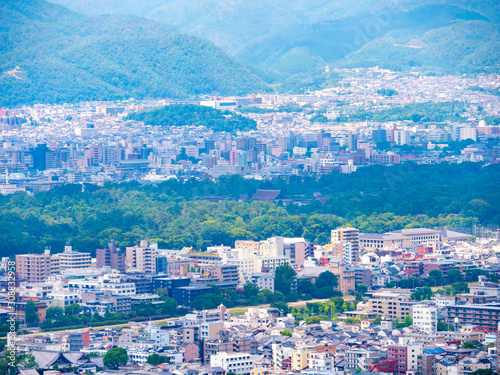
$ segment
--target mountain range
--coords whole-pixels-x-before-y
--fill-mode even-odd
[[[89,17],[69,10],[61,6],[40,0],[0,0],[0,14],[3,20],[0,29],[0,69],[2,73],[0,88],[0,106],[9,106],[27,103],[56,103],[89,100],[111,100],[127,98],[191,97],[203,94],[220,94],[233,95],[267,90],[267,85],[257,76],[209,41],[182,33],[173,27],[159,22],[130,15],[104,15]]]
[[[0,0],[0,75],[0,106],[8,106],[40,102],[45,103],[163,97],[192,98],[205,94],[237,95],[271,90],[296,92],[332,84],[339,76],[335,73],[327,73],[326,65],[332,68],[378,66],[394,70],[418,70],[426,74],[499,72],[500,65],[500,3],[496,0],[322,0],[251,0],[200,0],[188,2],[176,0],[54,0],[50,3],[43,0]]]
[[[157,20],[178,27],[181,31],[209,39],[233,56],[283,80],[294,74],[309,73],[317,69],[323,70],[326,65],[337,67],[378,66],[399,70],[415,68],[438,73],[466,73],[499,71],[499,42],[500,3],[496,0],[316,0],[251,0],[202,0],[189,2],[189,6],[182,0],[51,0],[87,14],[126,13]]]

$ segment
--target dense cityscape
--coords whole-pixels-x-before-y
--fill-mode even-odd
[[[345,76],[335,87],[303,95],[254,95],[242,98],[211,97],[204,100],[183,102],[166,100],[139,102],[134,100],[112,103],[106,102],[54,105],[40,105],[2,110],[2,144],[0,166],[3,177],[2,193],[23,190],[33,191],[46,190],[63,183],[138,180],[156,182],[172,178],[207,177],[214,178],[227,174],[238,174],[257,179],[294,174],[322,174],[337,170],[350,174],[366,164],[398,164],[408,160],[420,163],[459,162],[467,161],[496,163],[500,154],[498,141],[500,104],[499,96],[487,91],[500,84],[498,75],[481,75],[474,79],[453,76],[433,77],[397,73],[374,68],[344,71]],[[256,121],[256,130],[232,132],[218,132],[203,126],[154,126],[127,119],[127,113],[169,105],[181,105],[188,103],[241,112]],[[402,110],[386,119],[375,117],[393,109]],[[435,114],[425,104],[430,102],[438,105]],[[362,110],[367,119],[362,121],[355,118]],[[423,104],[424,108],[407,108],[403,106]]]
[[[97,249],[95,259],[88,253],[75,251],[68,243],[63,253],[18,254],[15,261],[20,285],[15,306],[16,316],[26,334],[17,336],[15,346],[25,362],[35,361],[38,368],[48,371],[94,372],[103,366],[123,372],[143,371],[176,373],[183,370],[207,374],[299,372],[309,374],[335,374],[359,372],[378,372],[432,374],[436,371],[466,373],[494,367],[496,359],[496,328],[500,321],[498,291],[500,232],[493,238],[478,238],[473,242],[469,235],[446,230],[440,231],[422,228],[406,229],[383,234],[360,233],[356,228],[338,228],[331,231],[331,243],[319,247],[301,238],[274,237],[261,241],[237,241],[235,246],[213,246],[201,252],[194,249],[166,250],[146,241],[121,250],[111,243],[105,249]],[[122,348],[128,359],[123,360],[111,348]],[[1,310],[5,322],[9,310]],[[2,267],[7,267],[9,259],[4,257]],[[8,309],[9,300],[0,302]]]
[[[0,0],[0,365],[1,375],[500,375],[500,3],[496,0],[349,0],[192,0]]]

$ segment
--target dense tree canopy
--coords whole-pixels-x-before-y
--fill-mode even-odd
[[[294,281],[296,274],[295,270],[288,264],[280,266],[275,270],[275,277],[274,284],[275,290],[284,293],[282,294],[289,295],[291,292],[291,287]]]
[[[146,110],[129,114],[126,119],[130,120],[141,121],[148,125],[159,126],[203,126],[218,132],[226,131],[227,132],[246,131],[256,129],[256,122],[246,117],[227,111],[218,110],[210,107],[194,105],[171,105],[164,107],[150,110]]]
[[[483,227],[500,225],[500,191],[496,183],[500,178],[500,164],[483,167],[478,163],[423,165],[407,163],[391,167],[374,166],[361,168],[354,174],[346,175],[335,173],[319,176],[294,176],[266,181],[247,180],[239,176],[225,176],[215,181],[205,180],[170,180],[155,186],[141,186],[137,183],[107,184],[103,187],[88,184],[84,186],[68,184],[48,192],[37,193],[32,196],[20,193],[0,197],[0,255],[7,256],[20,251],[39,252],[49,245],[53,252],[63,251],[66,240],[71,240],[73,248],[95,254],[95,249],[105,247],[111,241],[121,248],[138,244],[141,239],[157,242],[161,248],[179,249],[188,245],[203,250],[208,246],[224,244],[233,245],[235,240],[261,240],[276,235],[292,237],[301,237],[318,244],[329,243],[331,229],[344,225],[351,225],[363,232],[381,233],[404,228],[424,227],[468,230],[475,224],[481,223]],[[255,201],[237,202],[241,194],[252,196],[257,189],[278,189],[289,199],[308,199],[309,203],[305,205],[289,203],[284,206],[273,203]],[[220,196],[228,199],[220,202],[203,201],[205,196]],[[325,199],[324,204],[314,198],[314,192],[319,192]]]
[[[104,366],[110,369],[115,369],[121,366],[125,366],[128,361],[128,355],[125,349],[121,348],[113,348],[109,350],[106,353],[103,358],[103,362]]]

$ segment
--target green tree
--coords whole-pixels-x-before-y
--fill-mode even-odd
[[[49,319],[57,319],[63,316],[64,314],[64,310],[60,307],[51,307],[46,309],[46,318]]]
[[[149,355],[147,359],[147,363],[153,365],[153,366],[157,366],[160,364],[166,363],[170,364],[170,357],[166,356],[163,356],[156,353]]]
[[[125,349],[121,348],[112,348],[106,353],[103,358],[103,362],[104,366],[110,369],[116,369],[121,366],[125,366],[128,362],[128,355]]]
[[[420,301],[429,299],[432,297],[433,293],[431,288],[427,286],[421,288],[417,288],[411,295],[412,300]]]
[[[39,367],[37,361],[36,363],[35,357],[31,354],[27,354],[23,356],[19,362],[18,366],[21,368],[37,368]]]
[[[306,324],[319,324],[321,321],[321,317],[319,316],[310,316],[305,319]]]
[[[335,307],[336,311],[343,313],[344,311],[344,304],[345,302],[343,298],[341,297],[334,297],[334,298],[330,300],[332,301]]]
[[[161,314],[166,315],[175,315],[177,311],[178,305],[177,301],[175,299],[168,297],[166,297],[162,305],[161,306]]]
[[[28,326],[30,326],[37,323],[38,321],[37,309],[35,303],[31,300],[30,300],[26,303],[25,312],[25,319]]]
[[[380,315],[378,316],[374,319],[372,323],[378,325],[382,324],[381,323],[381,318],[382,318]]]
[[[311,295],[311,296],[315,294],[316,288],[314,284],[309,280],[305,279],[306,280],[300,280],[298,286],[298,292],[304,295]]]
[[[65,311],[65,315],[75,316],[80,314],[82,311],[83,310],[81,306],[77,303],[74,303],[67,306],[66,305]]]
[[[460,282],[452,284],[452,286],[454,294],[463,293],[467,293],[469,292],[469,288],[467,283],[465,282]]]
[[[450,324],[448,324],[445,322],[439,321],[437,324],[437,331],[454,331],[454,327]]]
[[[212,293],[208,293],[208,294],[199,295],[192,301],[191,306],[193,308],[199,311],[205,310],[208,309],[214,309],[222,303],[223,299],[221,295]]]
[[[284,330],[279,333],[283,336],[287,336],[291,337],[292,336],[292,332],[288,330]]]
[[[404,320],[403,323],[405,327],[409,327],[413,325],[413,320],[410,315],[406,315]]]
[[[286,264],[276,268],[275,273],[274,286],[275,284],[275,290],[281,292],[286,296],[290,295],[291,291],[291,287],[295,279],[296,273],[292,267],[288,264]]]
[[[452,284],[460,282],[463,280],[461,272],[458,269],[454,268],[452,269],[450,269],[447,274],[447,280],[448,284]]]
[[[469,373],[469,375],[493,375],[494,373],[493,369],[489,368],[490,369],[479,369]]]
[[[10,367],[8,362],[6,359],[2,358],[0,358],[0,375],[7,375],[9,372]],[[10,374],[8,375],[12,375],[14,374]],[[14,369],[13,369],[14,371],[16,370]]]
[[[289,310],[288,306],[286,302],[272,302],[270,305],[271,308],[275,308],[279,310],[281,316],[285,316],[288,314]]]
[[[368,290],[368,286],[362,283],[356,285],[356,291],[364,295],[366,294]]]
[[[330,287],[335,288],[338,286],[338,279],[332,272],[326,271],[320,274],[315,283],[316,288]]]
[[[462,343],[462,348],[465,349],[477,349],[481,350],[482,349],[482,345],[480,343],[473,341],[466,341]]]
[[[273,292],[272,292],[268,289],[263,289],[257,294],[259,295],[263,298],[265,302],[272,302],[273,296]]]
[[[259,291],[258,287],[254,284],[250,283],[246,283],[244,286],[244,295],[247,300],[253,296],[256,296],[259,292]]]

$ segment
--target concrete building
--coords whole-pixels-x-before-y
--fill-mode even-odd
[[[215,355],[211,356],[210,361],[210,367],[221,367],[227,372],[232,372],[238,374],[245,375],[249,375],[253,367],[253,361],[249,353],[233,353],[229,354],[225,352],[220,352]]]
[[[426,304],[417,304],[412,306],[413,312],[413,324],[419,327],[421,331],[431,334],[437,332],[437,307]]]
[[[394,139],[393,140],[396,144],[401,145],[405,145],[407,144],[409,140],[409,136],[408,131],[404,130],[394,130],[393,135]]]
[[[389,232],[385,233],[386,235],[390,234],[395,235],[400,235],[405,236],[410,238],[411,244],[416,245],[440,242],[440,230],[435,230],[423,228],[414,228],[412,229],[403,229]]]
[[[364,233],[360,233],[359,236],[359,242],[361,249],[372,249],[395,248],[403,248],[407,247],[411,245],[411,239],[406,236],[394,234],[384,234]]]
[[[338,279],[339,289],[343,294],[347,294],[355,290],[355,282],[356,282],[354,270],[348,269],[342,259],[338,258],[331,258],[329,265],[329,271],[333,273]]]
[[[410,299],[411,290],[396,290],[398,291],[383,290],[373,294],[372,298],[367,303],[368,309],[377,312],[377,313],[399,319],[400,321],[404,320],[406,316],[412,314],[412,306],[418,303]]]
[[[435,373],[435,355],[422,353],[417,356],[417,370],[415,374],[416,375],[434,375]]]
[[[313,256],[314,248],[314,244],[310,242],[300,242],[295,244],[295,264],[300,267],[300,266],[304,266],[304,263],[307,258]]]
[[[147,240],[142,240],[139,246],[129,247],[126,248],[126,262],[129,267],[137,270],[140,272],[154,274],[156,273],[156,260],[158,252],[158,245],[155,243],[148,244]]]
[[[473,127],[468,126],[466,127],[461,127],[459,131],[459,135],[460,141],[470,139],[474,140],[472,141],[477,141],[477,134],[478,136],[477,128],[473,128]]]
[[[71,245],[66,245],[64,252],[53,255],[53,257],[59,258],[58,259],[60,272],[66,269],[89,268],[91,265],[91,254],[77,251],[73,251]]]
[[[353,261],[359,260],[360,253],[359,248],[359,230],[354,228],[348,227],[350,228],[338,228],[331,231],[331,244],[344,241],[351,244],[351,253],[352,251],[351,257]]]
[[[395,370],[395,374],[400,375],[406,375],[410,371],[416,371],[418,366],[418,355],[422,354],[422,344],[409,344],[406,346],[387,346],[387,359],[390,360],[396,361]]]
[[[125,264],[126,254],[120,251],[114,243],[109,243],[107,248],[103,249],[96,249],[96,267],[100,268],[108,266],[115,270],[125,272],[126,268],[126,262]]]
[[[50,250],[45,250],[44,254],[19,254],[15,256],[17,278],[24,279],[32,283],[35,282],[43,282],[52,274],[51,269],[51,261]]]
[[[491,303],[480,305],[450,305],[445,307],[446,314],[445,312],[447,322],[451,324],[455,324],[455,318],[457,320],[458,329],[464,325],[487,326],[497,326],[500,321],[500,303],[496,303]]]
[[[253,275],[252,276],[252,283],[257,286],[260,290],[267,289],[273,292],[274,292],[274,279],[275,275],[273,271],[268,273],[257,273]]]

